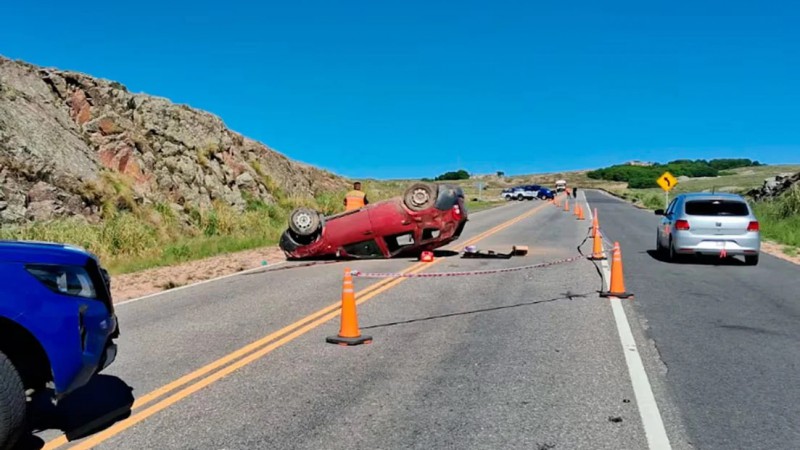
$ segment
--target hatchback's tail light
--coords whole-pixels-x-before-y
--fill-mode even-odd
[[[755,232],[759,231],[760,227],[759,226],[759,222],[757,221],[750,221],[748,225],[747,230],[749,232]]]
[[[677,220],[675,223],[675,229],[677,230],[686,231],[684,230],[689,230],[690,228],[689,222],[686,220]]]
[[[453,215],[456,220],[460,220],[462,217],[462,212],[460,206],[457,204],[453,206],[452,211]]]

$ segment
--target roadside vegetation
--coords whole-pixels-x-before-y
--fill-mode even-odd
[[[732,174],[731,170],[746,167],[758,167],[762,165],[758,162],[747,159],[721,159],[705,160],[700,159],[696,160],[674,160],[665,164],[655,163],[648,165],[616,165],[587,172],[587,177],[591,179],[627,182],[630,189],[653,188],[659,187],[656,181],[661,174],[667,171],[678,177],[682,176],[695,178],[700,177],[713,177]]]
[[[762,234],[767,238],[788,246],[783,252],[793,256],[797,256],[797,249],[800,245],[800,186],[795,185],[792,189],[775,199],[753,203],[753,207],[761,225]]]
[[[784,253],[791,256],[797,255],[800,244],[800,187],[796,186],[776,199],[751,203],[760,223],[762,236],[783,245]],[[800,165],[757,165],[722,171],[720,176],[683,179],[670,194],[670,198],[679,193],[686,192],[729,192],[743,194],[750,190],[761,186],[765,178],[784,173],[793,173],[800,172]],[[661,188],[634,188],[616,185],[605,188],[608,192],[645,208],[653,210],[665,207],[665,197]]]
[[[218,201],[206,208],[187,206],[181,211],[176,211],[166,204],[139,205],[133,199],[132,193],[124,181],[112,175],[107,175],[101,184],[86,187],[86,195],[102,198],[102,219],[97,223],[90,223],[82,217],[76,217],[0,228],[0,239],[50,241],[80,246],[96,254],[113,274],[129,273],[155,267],[167,266],[226,253],[276,245],[288,222],[288,216],[295,207],[302,206],[312,207],[327,215],[344,211],[343,201],[346,191],[321,193],[314,198],[291,197],[284,194],[276,187],[272,191],[276,201],[270,205],[258,199],[245,197],[246,206],[243,212]],[[371,203],[402,194],[408,183],[403,182],[364,181],[364,188]],[[472,212],[493,206],[497,202],[468,200],[467,207]]]
[[[246,209],[241,212],[228,205],[217,202],[206,208],[187,206],[180,212],[165,204],[138,205],[133,199],[133,194],[125,181],[108,174],[102,184],[86,186],[85,196],[102,200],[102,220],[91,224],[81,217],[0,228],[0,239],[16,239],[61,242],[80,246],[97,254],[113,274],[128,273],[154,267],[167,266],[221,254],[275,245],[286,226],[291,210],[298,206],[312,207],[328,215],[342,211],[345,190],[321,193],[314,198],[289,197],[273,186],[275,203],[245,197]],[[464,189],[468,210],[472,213],[506,203],[499,197],[502,188],[519,184],[553,185],[557,179],[565,178],[570,185],[582,188],[601,188],[648,209],[662,208],[665,200],[663,190],[650,188],[629,188],[627,182],[592,178],[592,170],[507,177],[500,174],[488,177],[451,180]],[[764,166],[748,160],[715,160],[716,169],[722,176],[682,179],[672,194],[689,191],[722,191],[741,192],[760,186],[765,177],[784,172],[800,172],[800,166]],[[773,201],[754,204],[765,237],[785,245],[787,253],[796,252],[800,245],[800,193],[796,189]],[[413,180],[361,180],[368,198],[373,202],[400,195]],[[749,166],[734,169],[726,165],[731,161]],[[657,166],[659,170],[658,177],[665,166]],[[718,161],[728,161],[721,167]]]

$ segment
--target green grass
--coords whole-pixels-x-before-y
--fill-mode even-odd
[[[487,200],[480,201],[475,201],[469,200],[466,202],[466,206],[469,213],[472,213],[492,208],[500,205],[506,203],[505,201],[485,201]]]
[[[800,247],[800,187],[796,187],[775,200],[751,203],[758,219],[763,237],[791,247]],[[760,186],[765,178],[781,173],[800,172],[800,166],[767,166],[738,169],[734,170],[734,175],[718,177],[711,179],[691,179],[680,183],[670,194],[670,198],[681,192],[723,191],[741,193]],[[664,208],[665,204],[664,195],[662,189],[637,189],[616,188],[607,190],[617,196],[650,209]]]
[[[78,217],[0,228],[0,239],[38,240],[67,243],[83,247],[98,255],[112,273],[119,274],[170,265],[236,251],[275,245],[286,226],[289,214],[295,206],[310,206],[330,215],[342,211],[345,191],[321,193],[314,198],[287,196],[256,162],[252,168],[264,181],[275,199],[273,204],[244,195],[247,206],[245,212],[238,212],[226,205],[217,203],[205,208],[188,208],[177,213],[168,204],[138,205],[133,198],[130,181],[117,174],[105,173],[98,182],[84,184],[81,194],[86,200],[102,206],[102,220],[98,223],[90,223]],[[502,189],[511,185],[536,183],[549,186],[562,177],[570,184],[585,188],[602,188],[652,209],[663,207],[663,191],[650,189],[637,190],[625,189],[625,184],[588,179],[584,171],[548,174],[460,181],[455,183],[464,188],[468,211],[474,212],[504,204],[499,198]],[[796,210],[798,201],[788,200],[755,205],[766,237],[790,246],[800,247],[800,217]],[[742,190],[760,186],[765,177],[783,172],[800,171],[800,166],[767,166],[735,170],[735,174],[710,180],[689,180],[678,185],[677,192],[723,186],[735,186]],[[371,203],[400,195],[415,180],[361,180]],[[197,151],[199,156],[210,158],[213,150],[210,146]],[[478,192],[477,181],[483,182],[484,190]]]
[[[735,169],[731,171],[732,175],[706,178],[691,178],[687,180],[679,181],[678,185],[670,192],[671,196],[681,193],[692,192],[724,192],[743,193],[763,185],[764,179],[782,173],[793,173],[800,172],[800,165],[776,165],[772,166],[764,166]],[[631,189],[631,191],[664,195],[660,188],[649,188],[647,189]],[[624,184],[615,189],[625,189]]]
[[[794,257],[798,256],[798,248],[796,247],[787,246],[782,249],[783,253],[789,256]]]
[[[759,219],[762,235],[767,238],[782,244],[800,248],[800,187],[796,186],[794,188],[775,200],[758,202],[753,205],[756,215]]]
[[[250,202],[246,211],[238,212],[226,205],[216,204],[206,209],[193,209],[188,211],[189,223],[183,222],[169,206],[140,207],[133,211],[116,211],[97,225],[73,218],[0,229],[0,239],[35,240],[68,243],[85,248],[97,255],[112,273],[120,274],[193,260],[224,253],[260,247],[275,244],[284,228],[290,211],[294,204],[290,201],[282,205],[267,205],[260,202]]]
[[[103,219],[98,223],[90,223],[81,218],[69,218],[0,228],[0,239],[33,240],[66,243],[79,246],[96,254],[112,274],[130,273],[150,268],[167,266],[227,253],[275,245],[287,224],[289,212],[298,205],[312,207],[329,216],[344,210],[343,199],[346,191],[321,193],[314,198],[290,197],[275,189],[273,193],[277,203],[268,204],[247,194],[243,194],[247,206],[245,212],[238,212],[231,207],[218,202],[206,208],[187,208],[183,211],[175,211],[168,204],[138,205],[132,200],[131,192],[123,178],[108,174],[99,185],[86,186],[85,193],[103,206]],[[408,184],[401,182],[367,182],[364,187],[372,203],[401,194]],[[494,206],[497,201],[467,201],[469,211],[474,212]]]

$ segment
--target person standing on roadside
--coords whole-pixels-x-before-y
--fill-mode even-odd
[[[369,202],[367,198],[365,193],[361,189],[361,182],[355,182],[353,186],[353,190],[349,191],[346,195],[344,200],[345,210],[347,211],[354,210],[365,207]]]
[[[572,191],[573,198],[577,198],[577,197],[578,188],[573,186]]]

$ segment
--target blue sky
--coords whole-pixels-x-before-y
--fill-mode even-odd
[[[459,167],[478,174],[501,170],[513,174],[589,168],[635,159],[663,161],[680,158],[748,157],[771,163],[800,162],[800,7],[796,2],[708,1],[599,2],[302,0],[287,2],[204,1],[60,2],[47,1],[5,2],[0,30],[0,54],[37,64],[75,70],[123,82],[132,92],[145,92],[216,113],[232,128],[289,156],[347,176],[387,178],[434,176]]]

